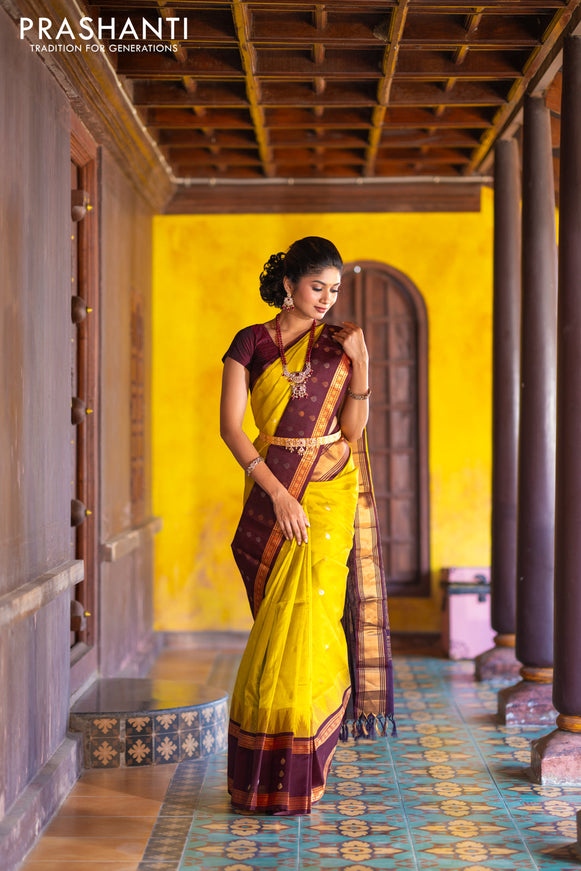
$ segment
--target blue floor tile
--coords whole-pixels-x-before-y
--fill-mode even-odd
[[[496,724],[497,693],[503,684],[476,684],[471,663],[409,656],[395,659],[397,737],[339,744],[331,770],[325,795],[308,817],[243,816],[232,813],[225,787],[225,756],[207,761],[195,782],[198,795],[168,807],[167,818],[190,807],[191,822],[176,871],[209,868],[242,871],[257,869],[344,869],[360,871],[446,869],[457,871],[574,871],[581,871],[581,861],[572,847],[576,839],[576,812],[581,806],[581,788],[543,787],[529,780],[530,742],[550,729],[517,730]]]

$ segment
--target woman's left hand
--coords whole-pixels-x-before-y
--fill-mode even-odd
[[[369,357],[362,329],[354,323],[350,322],[342,322],[342,329],[334,335],[335,340],[342,346],[343,350],[353,363],[368,363]]]

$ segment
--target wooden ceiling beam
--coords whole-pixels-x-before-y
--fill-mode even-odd
[[[264,108],[291,106],[304,107],[319,107],[322,111],[327,108],[358,106],[371,108],[376,105],[375,92],[372,83],[367,82],[344,84],[333,81],[329,82],[321,76],[307,82],[295,82],[281,83],[269,82],[262,85],[262,104]],[[317,78],[321,79],[317,91]]]
[[[405,147],[427,148],[434,147],[455,147],[473,149],[479,142],[479,138],[473,134],[460,130],[442,130],[431,133],[419,130],[415,132],[405,131],[384,131],[379,149],[379,155],[389,151],[394,148]]]
[[[473,7],[475,11],[467,16],[450,8],[444,9],[444,14],[419,14],[414,6],[408,17],[406,28],[402,41],[402,46],[454,48],[466,45],[481,49],[534,47],[538,41],[535,35],[535,22],[529,22],[520,17],[498,14],[482,15],[483,6]]]
[[[165,40],[170,47],[172,52],[171,57],[175,62],[184,63],[187,61],[187,50],[176,40]],[[170,18],[175,18],[179,17],[173,7],[167,5],[167,0],[156,0],[159,8],[159,15],[165,22]]]
[[[214,85],[205,82],[199,83],[191,77],[184,77],[183,81],[155,80],[151,82],[136,80],[133,89],[133,103],[139,107],[162,107],[166,106],[185,107],[199,106],[216,107],[249,108],[243,83],[218,83]]]
[[[376,107],[376,100],[370,84],[344,86],[333,82],[327,82],[325,87],[314,93],[310,83],[290,83],[286,84],[271,83],[262,87],[262,105],[265,109],[288,106],[307,107],[316,105],[323,109],[344,107]],[[390,106],[433,106],[500,106],[505,105],[508,88],[494,87],[486,83],[465,82],[449,93],[434,83],[422,82],[396,82],[392,86]],[[153,100],[160,99],[158,105],[188,105],[189,97],[180,89],[173,88],[164,99],[164,90],[160,86],[152,95]],[[208,94],[207,105],[239,105],[245,102],[226,92],[221,96]],[[200,102],[196,95],[195,101]]]
[[[320,31],[326,30],[328,23],[328,14],[325,3],[318,3],[315,5],[314,16],[314,25],[317,30]]]
[[[158,146],[172,149],[187,148],[206,147],[214,142],[218,143],[219,147],[223,149],[227,148],[248,149],[256,150],[256,143],[252,131],[215,131],[212,137],[205,136],[198,130],[159,130],[157,138]]]
[[[487,0],[486,9],[489,14],[499,9],[504,15],[536,15],[548,9],[562,9],[566,0],[527,0]],[[435,13],[449,14],[450,12],[472,14],[475,4],[459,2],[443,3],[439,0],[421,0],[414,6],[414,10]]]
[[[422,150],[410,150],[406,153],[396,153],[382,154],[378,156],[378,162],[388,160],[392,162],[411,162],[419,160],[427,161],[433,164],[450,165],[459,165],[468,163],[470,158],[469,154],[460,151],[446,150],[432,150],[425,152]]]
[[[474,184],[425,181],[411,178],[409,182],[360,184],[355,180],[349,184],[314,184],[303,182],[292,185],[283,183],[261,184],[230,184],[226,182],[215,185],[197,184],[179,190],[165,210],[165,214],[269,213],[274,214],[330,212],[433,212],[480,211],[480,187]]]
[[[307,2],[307,0],[252,0],[252,8],[267,12],[274,7],[305,12],[311,12],[317,3],[324,6],[329,13],[346,13],[353,12],[353,0],[327,0],[322,5],[318,0]],[[505,8],[509,13],[535,14],[546,8],[563,8],[564,0],[487,0],[486,9]],[[474,9],[475,3],[468,0],[461,2],[454,0],[445,4],[438,0],[417,0],[414,4],[414,9],[432,13],[438,9],[448,15],[451,8],[459,12],[465,10],[467,15]],[[167,0],[177,8],[191,8],[193,2],[207,9],[230,9],[232,0]],[[376,10],[384,12],[397,6],[397,0],[365,0],[365,5],[368,10]],[[101,0],[100,5],[109,8],[127,9],[127,4],[119,0]],[[139,9],[155,8],[157,4],[156,0],[139,0]]]
[[[209,168],[212,167],[224,166],[228,167],[241,166],[250,166],[261,167],[261,161],[259,155],[241,154],[223,153],[219,151],[213,155],[210,151],[194,150],[187,152],[182,149],[174,151],[168,148],[169,155],[173,162],[178,162],[182,167],[186,166],[197,167],[205,166]]]
[[[243,81],[245,77],[240,60],[240,52],[236,49],[218,49],[211,51],[204,49],[189,49],[186,61],[178,63],[166,54],[136,53],[123,53],[118,56],[118,74],[126,76],[149,79],[160,78],[174,78],[186,76],[190,76],[198,80],[208,79],[213,81],[223,79],[234,80],[239,79]]]
[[[388,43],[384,51],[383,64],[383,77],[378,86],[377,95],[377,105],[373,111],[372,122],[372,127],[369,138],[369,142],[365,157],[364,176],[369,177],[373,175],[378,148],[388,103],[397,65],[401,38],[405,27],[409,4],[409,0],[400,0],[397,7],[392,14],[389,26]]]
[[[374,50],[363,51],[351,50],[346,47],[342,50],[334,49],[326,49],[320,61],[314,59],[303,51],[295,48],[261,49],[257,50],[256,74],[259,79],[275,78],[300,80],[302,78],[312,78],[314,73],[327,77],[335,77],[347,80],[357,77],[379,79],[381,75],[379,66],[383,52],[376,46]]]
[[[465,39],[473,43],[473,38],[481,23],[482,19],[482,11],[483,7],[478,7],[474,14],[467,17],[465,29]],[[459,66],[464,63],[471,45],[464,44],[455,51],[453,59],[454,63]],[[538,41],[534,38],[530,38],[524,44],[528,46],[535,46]],[[514,42],[506,41],[504,45],[510,47],[514,47]],[[482,47],[479,40],[473,47]],[[522,43],[517,42],[517,45],[522,45]]]
[[[502,91],[508,92],[508,88],[502,88],[486,82],[461,82],[454,88],[450,83],[455,80],[449,80],[443,90],[437,83],[400,81],[395,80],[391,91],[390,106],[404,105],[413,106],[462,106],[498,106],[506,104],[506,96]]]
[[[274,151],[275,163],[301,164],[310,163],[314,152],[322,164],[329,165],[340,163],[355,165],[363,165],[364,161],[363,150],[344,150],[336,149],[328,150],[320,148],[289,148],[277,147]],[[468,163],[470,158],[469,154],[463,151],[450,149],[430,149],[427,159],[433,163],[458,165]],[[416,161],[422,156],[421,149],[413,148],[400,148],[400,149],[383,152],[378,156],[378,160],[397,162],[405,162]]]
[[[384,136],[390,128],[401,129],[413,127],[427,129],[434,126],[433,113],[427,109],[412,107],[390,108],[386,110],[385,125],[382,132]],[[316,126],[323,128],[361,129],[371,127],[371,115],[368,111],[355,108],[330,108],[325,111],[324,117],[317,121]],[[483,111],[475,111],[472,107],[458,108],[451,107],[446,110],[445,117],[435,126],[444,126],[448,128],[464,128],[483,129],[491,126],[493,110],[489,111],[490,117]],[[311,111],[303,108],[272,108],[267,111],[267,123],[269,127],[283,128],[312,128],[314,126]],[[160,112],[165,110],[154,110]]]
[[[324,4],[316,4],[314,15],[314,23],[317,31],[317,35],[322,34],[326,29],[328,22],[328,16]],[[312,55],[313,63],[318,67],[322,67],[324,63],[326,55],[326,50],[324,42],[317,41],[313,46],[312,51]],[[321,75],[315,77],[314,82],[314,88],[315,94],[319,97],[325,92],[326,86],[326,79]]]
[[[314,84],[314,90],[317,97],[320,98],[325,92],[326,86],[326,82],[325,78],[319,76],[315,77]]]
[[[337,132],[333,133],[326,130],[317,128],[317,130],[304,130],[295,132],[289,131],[277,131],[277,135],[271,134],[271,144],[276,153],[277,148],[295,149],[320,143],[326,149],[366,148],[367,138],[362,131],[358,137],[354,132],[348,131],[344,133]]]
[[[521,78],[516,82],[509,95],[509,102],[495,114],[492,127],[483,137],[480,145],[474,152],[470,163],[464,173],[469,174],[479,170],[491,154],[495,142],[502,134],[505,129],[521,111],[524,98],[534,84],[535,78],[542,75],[544,68],[551,63],[554,55],[558,50],[569,25],[577,26],[581,18],[581,3],[577,0],[572,0],[566,9],[562,9],[555,13],[550,26],[544,34],[544,41],[537,51],[531,55]]]
[[[266,13],[258,12],[253,23],[252,40],[255,45],[292,44],[307,45],[315,40],[318,29],[324,29],[325,43],[328,47],[349,45],[362,47],[377,45],[377,37],[374,33],[383,16],[366,8],[354,13],[352,5],[348,14],[336,14],[328,20],[324,28],[318,28],[314,20],[312,25],[306,20],[297,19],[296,15],[284,13],[279,10]],[[438,47],[450,49],[473,37],[473,33],[467,34],[465,23],[465,9],[446,8],[426,14],[418,12],[416,6],[412,6],[402,39],[402,45],[418,47]],[[510,15],[493,14],[485,16],[481,27],[474,38],[480,48],[534,47],[536,41],[532,26],[520,17],[516,20]]]
[[[514,79],[522,76],[522,68],[528,56],[525,50],[515,50],[510,53],[510,57],[500,52],[492,51],[472,50],[461,66],[441,53],[427,50],[423,51],[416,51],[401,47],[399,54],[397,74],[398,78],[427,78],[435,79],[466,78],[476,80],[495,80],[501,78]]]
[[[380,88],[387,89],[387,76],[380,71],[386,65],[381,52],[326,51],[324,61],[316,65],[309,56],[289,50],[258,53],[252,78],[257,86],[265,80],[298,81],[311,81],[315,75],[347,82],[359,79],[379,82]],[[519,64],[523,66],[527,59],[522,52],[512,52],[510,58],[496,52],[472,51],[461,68],[441,53],[400,49],[397,70],[397,79],[444,80],[451,78],[478,80],[517,79],[523,74]],[[184,62],[179,63],[166,55],[147,53],[123,53],[118,56],[118,71],[120,75],[148,79],[190,76],[198,80],[245,80],[246,74],[240,63],[240,53],[229,49],[190,49]]]
[[[178,129],[182,128],[199,129],[203,126],[188,109],[160,109],[152,108],[145,111],[145,122],[149,128],[159,128]],[[237,110],[224,111],[217,109],[207,111],[207,116],[209,123],[205,126],[217,129],[252,130],[253,126],[247,110],[236,115]]]
[[[324,63],[325,57],[326,52],[325,45],[321,43],[315,43],[312,49],[312,55],[313,63],[317,65],[321,65]]]
[[[312,163],[314,154],[321,164],[330,165],[341,163],[352,165],[363,165],[364,161],[363,148],[359,153],[355,150],[334,150],[325,154],[322,149],[312,148],[294,148],[290,149],[278,148],[274,151],[275,160],[278,165],[282,164],[293,165],[302,165]]]
[[[265,122],[264,111],[260,103],[260,85],[255,76],[256,58],[256,51],[250,40],[250,14],[248,8],[248,4],[239,0],[232,0],[232,12],[234,25],[238,40],[246,84],[246,93],[249,104],[251,117],[265,177],[272,177],[275,172],[271,149],[269,145]]]

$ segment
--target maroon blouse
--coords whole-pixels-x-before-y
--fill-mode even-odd
[[[264,324],[254,324],[239,331],[234,338],[229,348],[223,357],[222,361],[230,357],[243,365],[250,373],[249,385],[251,391],[259,376],[279,355],[279,351],[276,345]],[[285,350],[301,340],[306,333],[299,336],[292,342],[285,346]]]

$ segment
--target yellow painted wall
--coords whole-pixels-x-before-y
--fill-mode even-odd
[[[244,629],[250,626],[250,610],[229,547],[239,517],[244,474],[219,438],[218,409],[223,354],[238,328],[271,318],[275,311],[260,301],[257,278],[270,253],[286,249],[294,239],[315,233],[334,240],[345,261],[372,259],[387,263],[407,274],[425,297],[428,312],[429,355],[432,596],[428,598],[393,598],[389,604],[393,629],[404,631],[435,631],[439,629],[439,568],[451,565],[489,565],[490,555],[492,230],[492,195],[485,189],[480,214],[367,214],[187,216],[159,216],[154,219],[154,342],[153,413],[154,511],[164,519],[164,529],[157,538],[156,573],[156,628],[171,630]]]

